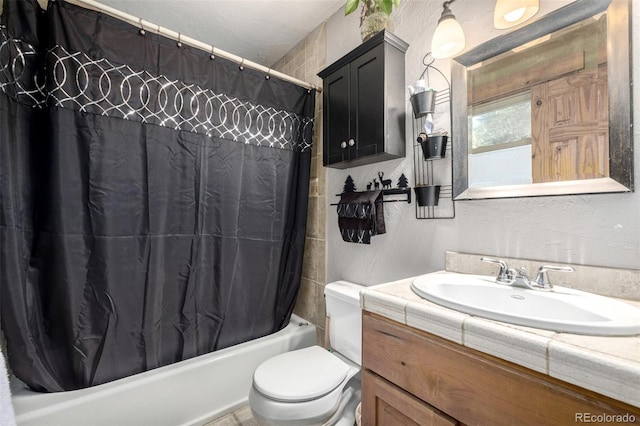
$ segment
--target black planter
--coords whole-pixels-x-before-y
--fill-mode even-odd
[[[426,139],[422,138],[417,139],[420,143],[422,150],[424,159],[427,160],[444,158],[445,156],[447,141],[449,136],[428,136]]]
[[[429,90],[421,92],[415,94],[410,97],[410,101],[412,105],[414,114],[415,119],[425,116],[429,113],[433,113],[435,109],[435,104],[437,91]]]
[[[415,195],[416,193],[417,202],[419,206],[428,206],[430,207],[438,205],[440,191],[441,189],[441,185],[422,185],[414,187]]]

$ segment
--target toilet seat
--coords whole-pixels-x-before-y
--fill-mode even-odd
[[[349,365],[320,346],[314,346],[281,354],[266,361],[257,368],[254,374],[253,383],[256,390],[272,400],[286,402],[301,402],[315,400],[329,394],[343,382],[352,369]]]

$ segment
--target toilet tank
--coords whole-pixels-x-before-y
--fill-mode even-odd
[[[362,320],[359,295],[360,291],[366,287],[345,281],[338,281],[325,285],[325,293],[326,310],[329,323],[329,333],[330,347],[335,351],[349,359],[358,365],[361,365]]]

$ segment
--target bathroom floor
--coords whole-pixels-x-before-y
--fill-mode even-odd
[[[233,412],[211,422],[206,424],[205,426],[258,426],[258,424],[253,417],[249,406],[244,406]]]

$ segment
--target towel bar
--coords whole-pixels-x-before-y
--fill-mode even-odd
[[[407,187],[408,188],[403,188],[385,189],[381,190],[383,197],[391,195],[399,195],[406,194],[406,199],[401,199],[383,200],[382,203],[399,202],[406,202],[410,204],[412,199],[411,188]],[[333,203],[329,206],[337,206],[339,203]],[[336,194],[336,196],[341,196],[341,194]]]

